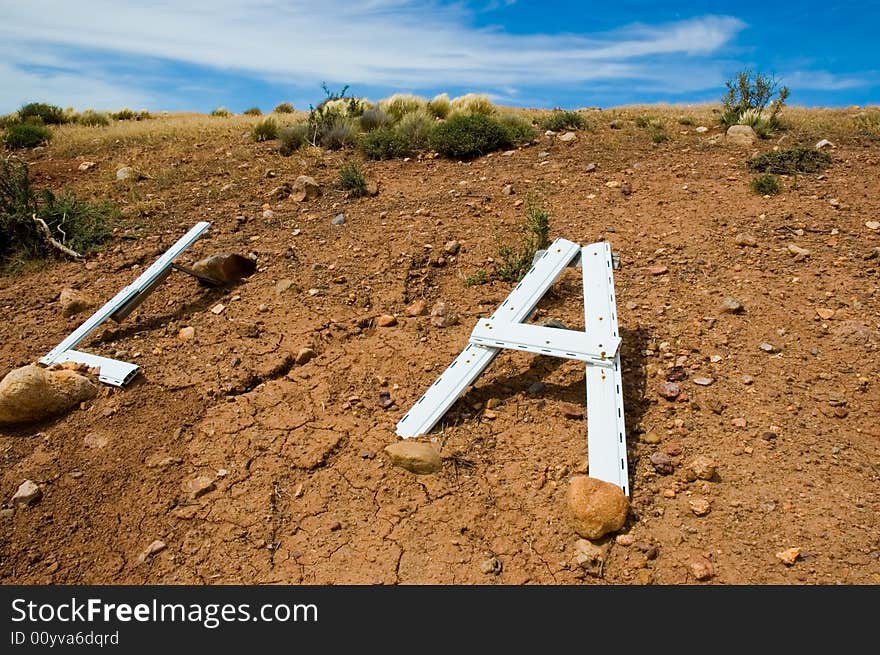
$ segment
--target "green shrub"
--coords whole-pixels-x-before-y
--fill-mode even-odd
[[[466,286],[470,287],[471,286],[486,284],[489,280],[487,272],[483,269],[480,269],[472,274],[467,276],[464,281]]]
[[[257,116],[261,116],[262,112],[259,107],[252,107],[247,109],[242,112],[244,115]]]
[[[3,134],[3,142],[6,147],[12,149],[32,148],[48,142],[52,136],[51,131],[46,127],[42,125],[36,125],[29,123],[15,123],[7,126]]]
[[[350,197],[356,198],[367,195],[367,182],[365,174],[361,166],[355,161],[350,161],[343,165],[339,172],[339,182],[342,189],[348,191]]]
[[[78,118],[78,123],[85,126],[106,126],[110,125],[110,120],[107,114],[103,112],[98,112],[91,109],[87,109],[80,114]]]
[[[59,107],[43,103],[30,103],[21,107],[19,111],[20,118],[24,123],[31,117],[38,117],[42,124],[60,124],[64,123],[64,111]]]
[[[427,101],[422,97],[410,94],[395,94],[378,102],[378,106],[390,117],[393,122],[399,121],[404,115],[418,110],[427,108]]]
[[[779,179],[775,175],[768,173],[763,173],[754,177],[750,184],[752,190],[756,193],[762,195],[774,195],[779,193],[780,191]]]
[[[656,121],[657,119],[651,116],[647,115],[638,115],[634,120],[635,126],[642,128],[646,128],[650,125],[652,121]]]
[[[501,262],[496,264],[495,274],[499,279],[509,282],[519,282],[532,267],[534,258],[538,250],[545,249],[549,246],[549,212],[530,199],[528,205],[525,224],[520,228],[521,235],[520,242],[515,245],[504,244],[500,246],[498,251]]]
[[[451,101],[451,108],[453,112],[471,115],[479,115],[492,116],[497,112],[496,108],[487,95],[481,94],[470,93],[456,98]]]
[[[439,153],[447,157],[459,159],[471,159],[499,149],[509,147],[511,142],[508,132],[500,122],[488,116],[481,114],[455,114],[435,128],[430,139],[430,146]]]
[[[828,153],[809,148],[798,147],[789,149],[768,152],[755,156],[747,162],[748,168],[753,171],[780,174],[814,173],[824,169],[831,165],[832,159]]]
[[[69,190],[57,196],[47,190],[37,193],[31,188],[27,163],[13,158],[0,159],[0,266],[6,269],[16,262],[37,259],[56,254],[56,250],[49,246],[33,219],[34,215],[43,220],[56,240],[81,254],[94,250],[110,237],[112,222],[119,214],[109,203],[91,203],[80,200]]]
[[[395,127],[395,130],[409,142],[411,151],[417,151],[426,149],[428,147],[430,136],[434,129],[436,124],[434,117],[425,109],[420,109],[404,115]]]
[[[333,124],[320,135],[319,140],[321,146],[330,150],[336,150],[357,144],[358,134],[358,130],[353,119],[341,118],[336,120]]]
[[[274,119],[269,117],[259,121],[252,127],[251,134],[252,139],[257,142],[267,141],[276,139],[278,135],[278,125]]]
[[[448,117],[452,110],[452,106],[448,94],[444,93],[435,96],[428,104],[427,108],[430,113],[437,118],[444,119]]]
[[[770,131],[780,128],[779,114],[789,94],[789,88],[780,85],[774,78],[746,69],[737,74],[734,78],[725,82],[727,90],[722,99],[723,106],[720,121],[724,127],[738,124],[745,113],[751,111],[759,118],[765,121],[766,129]]]
[[[282,102],[277,105],[274,109],[274,113],[293,113],[295,110],[294,106],[288,102]]]
[[[678,116],[677,121],[680,125],[687,126],[691,126],[695,125],[694,119],[689,116]]]
[[[857,126],[861,131],[870,136],[880,136],[880,111],[866,111],[860,112],[855,117],[855,122]]]
[[[408,157],[413,154],[410,142],[406,137],[391,126],[386,125],[377,128],[362,136],[359,143],[359,147],[365,156],[371,159],[378,160]]]
[[[217,117],[231,117],[231,112],[224,107],[218,107],[211,111],[210,116]]]
[[[505,113],[496,118],[506,131],[511,144],[516,145],[522,145],[531,142],[536,136],[535,130],[531,122],[522,115],[514,113]]]
[[[669,136],[662,121],[657,120],[649,122],[648,127],[649,134],[653,143],[658,144],[669,140]]]
[[[545,130],[551,130],[557,132],[566,129],[585,129],[587,126],[587,122],[581,114],[575,111],[569,111],[555,110],[540,120],[540,127]]]
[[[20,117],[17,112],[13,112],[6,115],[0,116],[0,130],[4,129],[10,125],[17,124],[21,122]]]
[[[385,112],[379,107],[373,107],[364,111],[359,118],[360,128],[365,132],[369,132],[386,124],[389,122],[389,118]]]
[[[148,120],[152,118],[151,114],[148,110],[144,109],[136,113],[135,120],[139,121],[144,120]]]
[[[110,113],[110,118],[117,120],[133,120],[137,118],[137,114],[131,109],[126,107],[116,112]]]
[[[277,137],[279,141],[279,153],[283,156],[289,156],[295,151],[300,149],[308,143],[309,133],[309,127],[307,123],[301,122],[278,130]]]

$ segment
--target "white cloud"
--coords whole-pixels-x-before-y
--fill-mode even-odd
[[[138,89],[136,79],[116,90],[109,73],[114,55],[128,58],[151,57],[301,84],[327,79],[357,84],[413,90],[456,86],[478,90],[561,84],[575,85],[594,80],[628,79],[657,80],[671,77],[661,66],[645,65],[647,60],[675,55],[697,58],[712,54],[730,42],[745,25],[738,19],[724,16],[707,16],[656,26],[634,25],[603,34],[522,35],[472,26],[472,15],[459,4],[441,4],[427,0],[375,0],[359,3],[331,0],[315,3],[302,0],[169,0],[90,0],[86,12],[81,4],[58,0],[33,0],[6,5],[0,29],[0,50],[7,64],[0,71],[0,107],[34,96],[33,86],[47,85],[37,96],[71,97],[63,92],[78,75],[86,88],[97,79],[102,86],[89,95],[110,106],[124,88]],[[52,52],[68,52],[71,61],[61,61]],[[93,53],[108,52],[105,67]],[[88,49],[88,59],[77,59],[79,49]],[[52,71],[57,66],[65,70],[64,76]]]
[[[833,91],[846,90],[871,85],[871,80],[864,77],[857,77],[850,75],[837,75],[824,71],[795,71],[779,76],[780,83],[798,90]]]

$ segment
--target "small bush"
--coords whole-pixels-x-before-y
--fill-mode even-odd
[[[509,141],[514,145],[522,145],[531,142],[536,136],[534,127],[530,121],[521,115],[513,113],[507,113],[498,117],[498,122],[503,126],[507,133]]]
[[[367,182],[365,174],[361,166],[355,161],[350,161],[343,165],[339,172],[339,181],[341,188],[347,191],[350,197],[356,198],[367,195]]]
[[[581,114],[575,111],[569,111],[555,110],[540,120],[540,127],[545,130],[551,130],[557,132],[566,129],[585,129],[587,126],[587,122]]]
[[[225,118],[231,116],[231,112],[224,107],[218,107],[211,111],[210,116],[217,117],[221,117]]]
[[[308,143],[309,133],[309,127],[307,123],[301,122],[278,130],[277,137],[279,141],[279,153],[283,156],[288,156]]]
[[[522,235],[519,244],[514,245],[504,244],[499,247],[499,255],[502,261],[497,264],[495,274],[499,279],[509,282],[519,282],[532,267],[534,257],[538,250],[547,248],[549,244],[549,212],[530,199],[528,205],[526,220],[520,231]]]
[[[21,122],[20,117],[17,112],[13,112],[6,115],[0,116],[0,130],[4,129],[11,125],[17,124]]]
[[[751,109],[744,111],[739,119],[738,124],[751,126],[758,137],[765,139],[770,137],[774,131],[769,121],[759,110]]]
[[[635,126],[642,128],[647,128],[653,121],[657,121],[657,119],[651,116],[647,115],[638,115],[634,120]]]
[[[370,159],[379,160],[399,158],[409,156],[413,154],[410,142],[405,136],[390,126],[386,125],[377,128],[362,136],[360,140],[359,146],[364,155]]]
[[[46,242],[33,219],[34,214],[46,223],[55,239],[83,255],[96,248],[111,236],[111,222],[119,214],[109,203],[91,203],[79,200],[72,192],[66,191],[57,196],[47,190],[37,193],[31,188],[27,163],[12,158],[0,159],[0,266],[6,269],[14,262],[42,258],[57,253]]]
[[[651,127],[649,130],[650,137],[652,142],[656,144],[662,143],[669,140],[669,136],[664,128]]]
[[[103,112],[98,112],[91,109],[87,109],[80,114],[78,118],[78,123],[85,126],[106,126],[110,125],[110,120],[107,114]]]
[[[771,131],[780,127],[779,114],[789,94],[789,88],[780,85],[774,78],[746,69],[737,74],[734,78],[725,82],[727,90],[722,99],[722,111],[720,122],[725,127],[738,124],[745,113],[751,111],[766,122],[766,129]]]
[[[748,161],[748,168],[753,171],[758,172],[781,174],[814,173],[827,168],[832,162],[832,158],[828,153],[814,149],[797,147],[789,149],[769,152],[758,155]]]
[[[46,127],[42,125],[36,125],[29,123],[17,123],[6,126],[3,136],[3,142],[6,147],[12,149],[32,148],[48,142],[52,136],[51,131]]]
[[[332,150],[338,150],[353,145],[357,142],[358,131],[353,120],[345,118],[339,118],[319,135],[319,142],[322,147]]]
[[[679,116],[677,119],[678,124],[685,126],[692,126],[696,124],[693,118],[689,116]]]
[[[479,269],[474,273],[466,277],[464,282],[466,286],[470,287],[471,286],[486,284],[489,280],[487,272],[483,269]]]
[[[295,110],[294,106],[288,102],[282,102],[277,105],[274,109],[274,113],[293,113]]]
[[[385,112],[379,107],[373,107],[364,111],[359,118],[359,122],[361,129],[365,132],[369,132],[385,125],[389,122],[389,118]]]
[[[252,107],[247,109],[242,112],[244,115],[257,116],[261,116],[262,112],[259,107]]]
[[[63,110],[59,107],[43,103],[30,103],[21,107],[19,111],[20,119],[25,123],[30,117],[35,117],[39,118],[42,124],[61,124],[65,123]]]
[[[368,109],[372,107],[371,103],[364,99],[352,97],[339,97],[326,99],[317,107],[325,112],[339,117],[356,118],[362,115]]]
[[[257,142],[262,142],[276,139],[278,135],[278,125],[274,119],[270,117],[259,121],[252,127],[251,134],[252,139]]]
[[[394,129],[410,143],[410,150],[414,151],[425,150],[428,146],[430,137],[436,125],[434,117],[425,109],[421,109],[404,115]]]
[[[148,110],[144,109],[136,113],[135,120],[139,121],[153,119],[151,114]]]
[[[880,111],[866,111],[864,112],[860,112],[855,117],[856,124],[861,131],[866,134],[872,136],[880,136]]]
[[[116,112],[110,113],[110,118],[117,120],[133,120],[137,118],[137,114],[129,108],[124,108]]]
[[[435,96],[428,104],[427,108],[430,113],[437,118],[444,119],[448,117],[452,110],[452,106],[448,94],[444,93]]]
[[[378,102],[378,106],[390,117],[393,122],[399,121],[404,115],[420,109],[426,109],[428,102],[422,97],[410,94],[395,94]]]
[[[455,114],[435,128],[430,139],[430,146],[439,153],[447,157],[459,159],[471,159],[499,149],[509,147],[511,142],[508,132],[500,122],[488,116],[481,114]]]
[[[456,98],[451,101],[451,108],[453,112],[469,115],[477,115],[492,116],[497,112],[496,108],[487,95],[481,94],[470,93]]]
[[[775,175],[768,173],[763,173],[754,177],[750,184],[752,190],[759,195],[774,195],[779,193],[780,191],[779,179]]]

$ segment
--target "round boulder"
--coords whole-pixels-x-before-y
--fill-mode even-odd
[[[94,398],[97,393],[97,388],[88,378],[70,370],[48,370],[35,365],[28,365],[9,372],[0,383],[0,424],[10,424],[25,423],[42,420],[64,412],[84,401]]]
[[[594,540],[621,529],[626,521],[629,509],[629,501],[621,488],[614,484],[586,476],[575,476],[570,481],[567,494],[567,501],[570,525],[583,538]]]

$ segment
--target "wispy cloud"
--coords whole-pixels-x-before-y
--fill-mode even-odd
[[[0,109],[37,96],[90,97],[89,105],[113,106],[140,87],[117,83],[113,68],[120,58],[132,63],[142,56],[308,86],[326,80],[376,87],[417,90],[450,86],[494,90],[617,79],[649,82],[669,79],[669,70],[655,64],[668,57],[701,58],[723,49],[744,27],[744,22],[729,16],[706,16],[660,25],[632,25],[598,34],[512,34],[497,28],[478,28],[465,5],[413,0],[375,0],[359,3],[330,0],[316,3],[299,0],[194,0],[183,4],[175,0],[139,1],[91,0],[86,12],[80,4],[57,0],[31,0],[5,6],[0,35],[5,66],[0,67]],[[153,93],[140,93],[146,102]],[[131,98],[122,104],[140,104]],[[76,93],[77,78],[83,87]]]
[[[876,83],[880,75],[875,71],[870,71],[858,76],[833,74],[826,71],[794,71],[780,76],[780,82],[792,88],[808,90],[829,91],[839,91],[863,87]]]

